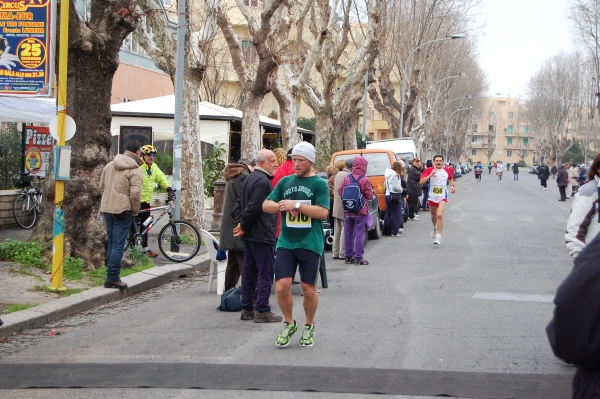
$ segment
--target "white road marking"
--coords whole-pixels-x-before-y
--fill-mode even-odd
[[[501,293],[483,293],[477,292],[471,297],[474,299],[493,300],[508,301],[531,302],[535,302],[552,303],[555,296],[551,295],[527,294]]]
[[[517,215],[518,220],[521,222],[532,222],[534,221],[533,217],[526,215]]]

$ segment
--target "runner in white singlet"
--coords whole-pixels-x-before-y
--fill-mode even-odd
[[[447,169],[443,167],[444,159],[441,155],[434,156],[434,166],[426,169],[421,176],[420,185],[429,182],[429,197],[428,201],[431,211],[431,218],[433,226],[433,230],[431,236],[435,239],[434,244],[441,245],[441,236],[443,228],[443,214],[448,198],[448,192],[447,185],[450,184],[450,192],[455,194],[454,180],[451,172]]]

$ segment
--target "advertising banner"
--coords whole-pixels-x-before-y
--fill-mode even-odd
[[[51,84],[52,46],[51,37],[51,19],[52,13],[51,0],[0,0],[0,95],[32,96],[49,96]]]
[[[25,147],[25,169],[32,176],[44,177],[49,165],[49,160],[53,145],[53,139],[48,128],[44,127],[26,126]]]

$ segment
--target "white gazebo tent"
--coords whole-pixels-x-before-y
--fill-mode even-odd
[[[0,96],[0,121],[5,122],[42,123],[48,124],[57,113],[56,108],[56,99],[52,98],[32,97]]]
[[[134,132],[138,129],[145,129],[151,132],[153,142],[162,141],[172,141],[174,133],[174,118],[175,100],[174,95],[170,95],[148,99],[116,104],[111,105],[112,117],[111,132],[113,136],[113,148],[119,146],[118,136],[125,132]],[[199,113],[198,134],[202,142],[213,145],[215,142],[224,143],[227,153],[225,159],[229,159],[231,131],[239,131],[237,127],[241,127],[243,112],[232,108],[226,108],[205,101],[199,103]],[[260,124],[263,130],[275,131],[279,132],[281,128],[280,121],[260,115]],[[305,129],[297,129],[301,134],[310,135],[315,134]],[[234,130],[231,125],[237,126]]]

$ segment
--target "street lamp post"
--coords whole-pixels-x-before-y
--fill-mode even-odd
[[[425,155],[424,159],[428,159],[429,149],[428,143],[429,129],[429,119],[431,112],[431,106],[430,93],[433,88],[439,83],[445,80],[457,77],[461,77],[462,78],[466,77],[466,73],[459,73],[459,74],[443,78],[437,81],[433,84],[430,87],[427,94],[427,103],[428,107],[427,112],[427,118],[425,134]]]
[[[403,129],[404,107],[404,101],[406,86],[406,78],[408,66],[408,63],[412,55],[420,48],[424,46],[435,42],[448,40],[459,39],[466,37],[466,34],[456,34],[449,37],[432,40],[422,44],[416,47],[409,55],[406,60],[404,68],[402,89],[401,92],[401,113],[400,120],[399,137],[402,138],[403,136]]]
[[[449,123],[452,116],[456,113],[460,111],[467,110],[469,110],[473,108],[472,106],[468,106],[468,107],[459,108],[451,113],[449,117],[448,118],[448,122],[446,130],[446,147],[445,158],[446,162],[449,162],[448,157],[449,136],[449,131],[448,133],[449,127]]]

